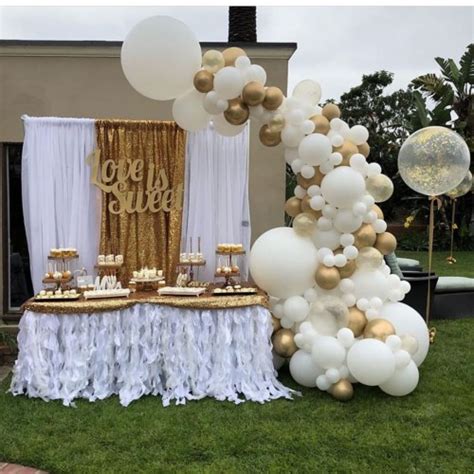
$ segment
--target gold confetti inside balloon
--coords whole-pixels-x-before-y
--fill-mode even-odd
[[[435,196],[447,193],[459,185],[466,175],[470,164],[470,153],[467,145],[460,135],[444,127],[435,126],[423,128],[411,135],[403,144],[398,155],[398,165],[400,174],[405,183],[412,189],[424,195]]]
[[[395,329],[392,323],[387,320],[378,318],[372,320],[367,323],[363,332],[363,338],[372,338],[377,339],[381,341],[385,341],[388,336],[395,334]]]
[[[373,247],[362,247],[359,251],[356,261],[357,267],[363,269],[368,269],[373,270],[379,268],[383,262],[384,258],[380,251]]]
[[[225,66],[225,60],[223,55],[220,51],[214,50],[209,50],[202,56],[202,62],[203,68],[211,73],[215,73],[221,69]]]
[[[366,179],[366,186],[367,190],[372,196],[376,202],[383,202],[387,200],[392,196],[394,188],[392,181],[385,175],[380,174],[375,176],[371,176]]]
[[[457,187],[445,194],[450,197],[450,198],[455,199],[464,195],[471,191],[473,183],[473,178],[472,174],[469,170],[467,174],[465,177]]]
[[[312,213],[304,212],[297,215],[294,219],[292,224],[295,231],[296,232],[301,235],[306,235],[306,236],[310,235],[314,232],[316,219]]]

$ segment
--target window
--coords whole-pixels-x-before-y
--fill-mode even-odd
[[[4,162],[3,166],[5,187],[3,196],[4,204],[4,221],[6,225],[4,232],[5,238],[3,239],[4,271],[3,291],[5,312],[13,312],[18,311],[21,304],[33,294],[30,272],[29,257],[27,242],[23,218],[21,176],[22,144],[18,143],[3,144],[3,152]]]

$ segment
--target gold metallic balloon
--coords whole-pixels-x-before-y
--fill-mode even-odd
[[[285,212],[291,217],[296,217],[298,214],[302,213],[301,204],[301,199],[300,199],[296,197],[290,197],[286,202],[284,208]]]
[[[359,153],[360,153],[365,157],[367,158],[369,156],[370,152],[370,147],[367,142],[365,142],[361,145],[359,145],[357,146]]]
[[[322,216],[322,214],[321,210],[315,210],[311,208],[310,203],[310,198],[307,194],[301,201],[301,206],[302,212],[312,215],[314,219],[317,219]]]
[[[460,184],[466,175],[470,165],[470,154],[468,146],[462,137],[448,128],[436,126],[430,126],[417,131],[404,142],[399,152],[398,159],[398,169],[403,180],[410,188],[422,194],[435,196],[447,193]]]
[[[362,226],[356,231],[353,234],[355,238],[354,246],[360,249],[364,247],[369,247],[373,246],[376,241],[377,235],[373,227],[369,224],[362,224]]]
[[[285,125],[285,119],[283,115],[278,113],[272,117],[272,118],[269,123],[269,127],[272,132],[281,132]]]
[[[386,175],[381,174],[374,176],[369,176],[366,180],[366,189],[372,196],[376,202],[383,202],[387,200],[392,196],[394,188],[392,181]]]
[[[220,51],[216,50],[209,50],[205,52],[202,58],[202,67],[211,73],[215,73],[221,69],[225,66],[225,60],[223,55]]]
[[[397,246],[397,242],[395,236],[389,232],[385,232],[381,234],[378,234],[374,245],[376,249],[380,251],[383,255],[387,255],[395,251]]]
[[[271,147],[276,146],[281,142],[281,133],[272,131],[268,125],[263,125],[260,129],[259,133],[259,137],[261,142],[263,145]]]
[[[358,337],[362,335],[365,328],[368,322],[364,312],[360,310],[355,306],[349,307],[349,314],[347,327],[353,332],[355,337]]]
[[[275,332],[272,337],[272,342],[275,353],[281,357],[287,358],[292,356],[298,349],[294,341],[294,334],[292,330],[283,328]]]
[[[330,121],[335,118],[339,118],[341,116],[341,112],[338,106],[332,103],[328,103],[323,107],[322,111],[322,115],[323,115]]]
[[[256,106],[262,103],[265,97],[265,90],[264,86],[260,83],[256,81],[252,81],[245,85],[242,92],[242,98],[245,103],[249,106]]]
[[[341,379],[336,383],[331,386],[328,391],[336,400],[344,402],[352,399],[354,391],[352,385],[349,381],[345,379]]]
[[[455,199],[464,195],[471,191],[473,183],[473,178],[472,174],[469,170],[467,174],[461,183],[455,188],[447,193],[445,194],[448,196],[453,199]]]
[[[273,314],[272,316],[272,321],[273,333],[281,329],[281,324],[280,319],[276,318]]]
[[[195,75],[193,81],[195,89],[202,93],[206,93],[212,90],[213,88],[214,75],[206,70],[200,70]]]
[[[335,267],[328,267],[321,263],[316,271],[315,280],[319,287],[323,289],[330,290],[335,288],[339,283],[341,278],[338,269]]]
[[[352,259],[353,260],[347,260],[347,262],[344,266],[339,268],[340,277],[343,278],[347,278],[351,276],[355,271],[357,269],[356,264],[356,260]]]
[[[234,66],[235,62],[236,59],[241,56],[247,56],[246,52],[242,49],[238,47],[231,47],[222,51],[223,56],[225,61],[225,66]]]
[[[355,154],[358,153],[358,149],[356,145],[355,145],[351,142],[347,140],[345,140],[341,146],[337,147],[332,147],[335,152],[341,153],[343,160],[341,164],[341,165],[348,166],[350,165],[350,157]]]
[[[383,255],[376,248],[372,247],[362,247],[359,251],[358,255],[356,259],[356,264],[358,268],[374,270],[380,267],[384,260]]]
[[[329,120],[324,116],[322,115],[315,115],[309,118],[315,125],[315,128],[313,132],[314,133],[318,133],[326,135],[329,132],[330,128]]]
[[[248,120],[249,116],[249,108],[240,98],[236,98],[229,101],[229,107],[224,111],[224,116],[227,121],[233,125],[242,125]]]
[[[268,110],[275,110],[282,104],[284,97],[282,91],[277,87],[270,86],[266,88],[265,93],[265,97],[262,103],[263,107]]]
[[[395,329],[392,323],[387,320],[378,318],[372,320],[367,323],[363,332],[363,338],[372,338],[377,339],[383,342],[389,336],[395,334]]]
[[[321,173],[319,166],[315,166],[317,167],[314,167],[315,171],[314,177],[310,178],[304,178],[299,172],[297,175],[297,184],[304,188],[304,189],[308,189],[311,185],[320,185],[324,176],[325,175]]]
[[[381,209],[378,205],[374,204],[372,208],[370,209],[373,211],[377,214],[377,219],[384,219],[384,215]]]
[[[292,225],[295,231],[299,234],[308,236],[313,234],[315,226],[316,218],[312,213],[304,212],[297,215],[294,219]]]

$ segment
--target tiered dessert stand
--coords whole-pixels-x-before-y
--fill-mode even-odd
[[[234,258],[245,255],[246,254],[245,250],[234,251],[230,250],[216,250],[216,255],[221,256],[226,256],[228,259],[228,267],[231,268],[234,266],[235,262]],[[234,284],[234,278],[240,278],[240,269],[239,271],[223,272],[218,273],[216,270],[215,277],[218,278],[225,278],[224,286],[226,287]]]
[[[70,262],[79,258],[79,254],[75,254],[70,256],[53,256],[49,255],[48,260],[54,262],[54,268],[53,272],[61,272],[63,275],[65,271],[69,271],[70,275],[66,278],[62,277],[61,279],[49,278],[43,278],[42,283],[45,285],[56,285],[56,289],[69,289],[70,287],[69,283],[73,280],[73,273],[70,269]]]

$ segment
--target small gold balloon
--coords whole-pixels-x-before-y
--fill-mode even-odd
[[[386,175],[380,174],[375,176],[371,176],[366,179],[366,186],[367,190],[372,196],[376,202],[383,202],[389,199],[393,195],[394,187],[392,181]]]
[[[356,145],[355,145],[351,142],[347,140],[345,140],[341,146],[333,148],[335,152],[337,152],[341,154],[343,158],[341,165],[348,166],[350,165],[350,159],[354,154],[358,153],[358,149]]]
[[[209,50],[205,52],[202,58],[202,67],[211,73],[215,73],[221,69],[225,66],[225,60],[223,55],[220,51],[216,50]]]
[[[338,269],[335,267],[328,267],[322,264],[321,264],[316,271],[315,278],[316,282],[320,288],[328,290],[333,289],[339,284],[341,278]]]
[[[294,341],[294,333],[289,329],[282,328],[275,332],[272,337],[272,342],[275,353],[281,357],[287,358],[292,356],[298,349]]]
[[[359,251],[358,255],[356,259],[356,264],[358,268],[362,268],[369,269],[373,270],[379,268],[383,261],[383,256],[376,248],[372,247],[362,247]]]
[[[246,84],[242,92],[242,98],[245,103],[249,106],[256,106],[262,103],[265,97],[265,90],[264,86],[260,83],[256,81],[253,81]]]
[[[295,231],[296,232],[301,235],[311,235],[314,231],[316,219],[312,213],[304,212],[297,215],[294,219],[292,225]]]
[[[338,106],[332,103],[328,103],[323,107],[322,111],[322,115],[324,115],[328,120],[329,121],[335,118],[339,118],[341,114],[341,112]]]
[[[281,329],[281,324],[280,319],[276,318],[272,313],[272,322],[273,332],[275,332]]]
[[[354,244],[358,249],[365,247],[369,247],[373,246],[377,239],[377,235],[373,227],[369,224],[363,224],[358,230],[354,232],[355,241]]]
[[[356,266],[356,262],[353,258],[352,260],[347,260],[347,262],[344,266],[339,268],[340,277],[343,278],[347,278],[351,276],[355,271],[357,267]]]
[[[359,153],[360,153],[365,157],[367,158],[369,156],[370,152],[370,147],[367,142],[365,142],[362,144],[357,146]]]
[[[290,197],[286,202],[284,208],[285,212],[291,217],[295,217],[299,214],[302,213],[301,205],[301,201],[299,198],[295,197]]]
[[[389,336],[395,334],[395,329],[392,323],[387,320],[378,318],[372,320],[367,323],[363,332],[363,338],[372,338],[377,339],[383,342]]]
[[[365,328],[368,322],[364,312],[360,311],[355,305],[349,308],[348,324],[347,327],[353,332],[355,337],[358,337],[362,335]]]
[[[236,59],[241,56],[247,56],[246,52],[242,49],[238,47],[231,47],[222,51],[225,63],[225,66],[234,66],[235,62]]]
[[[376,249],[380,251],[383,255],[387,255],[395,251],[397,246],[397,242],[395,236],[389,232],[385,232],[377,235],[376,240],[374,245]]]
[[[297,175],[297,184],[304,188],[304,189],[308,189],[311,185],[320,185],[324,176],[325,175],[321,173],[319,166],[315,166],[317,167],[314,167],[315,171],[314,177],[310,178],[304,178],[299,172]]]
[[[307,213],[313,216],[314,219],[317,219],[322,216],[322,212],[320,210],[318,211],[311,208],[310,203],[310,198],[307,194],[301,201],[301,206],[302,212]]]
[[[200,70],[195,75],[193,81],[195,89],[202,93],[206,93],[212,90],[213,88],[214,75],[206,70]]]
[[[282,91],[277,87],[270,86],[266,88],[265,93],[265,97],[262,103],[263,107],[268,110],[275,110],[282,104],[284,97]]]
[[[346,379],[341,379],[336,383],[331,386],[328,391],[336,400],[344,402],[352,399],[354,391],[351,383]]]
[[[382,210],[381,209],[378,205],[374,204],[371,209],[373,211],[377,214],[377,219],[384,219],[384,215]]]
[[[284,115],[276,113],[271,119],[269,123],[269,127],[272,132],[281,132],[285,125],[285,120]]]
[[[318,133],[326,135],[329,132],[330,128],[329,120],[324,116],[322,115],[315,115],[309,118],[315,125],[315,128],[313,132],[314,133]]]
[[[276,146],[281,142],[281,133],[272,131],[268,125],[263,125],[260,129],[259,136],[260,140],[263,145],[271,147]]]
[[[227,121],[233,125],[242,125],[248,120],[249,116],[249,110],[247,105],[239,98],[236,98],[229,101],[229,107],[224,111],[224,116]]]

